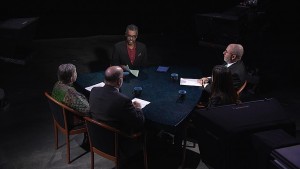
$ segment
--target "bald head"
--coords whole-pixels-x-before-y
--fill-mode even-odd
[[[230,52],[235,55],[236,55],[237,59],[237,60],[241,60],[242,57],[244,53],[244,49],[242,45],[240,44],[230,44],[229,43],[228,48],[230,48]]]
[[[116,87],[120,87],[122,85],[122,81],[120,81],[121,79],[119,78],[123,77],[123,69],[119,66],[111,66],[107,68],[105,72],[105,83]]]

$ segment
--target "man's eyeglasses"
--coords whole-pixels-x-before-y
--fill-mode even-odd
[[[128,38],[136,39],[137,37],[137,35],[124,35]]]

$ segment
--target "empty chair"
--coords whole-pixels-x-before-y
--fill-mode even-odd
[[[93,119],[89,117],[84,117],[87,127],[90,144],[91,160],[91,169],[95,168],[94,167],[94,153],[95,153],[107,159],[111,160],[116,163],[115,164],[117,169],[120,167],[119,145],[119,141],[120,137],[125,137],[131,139],[143,139],[144,164],[145,168],[146,169],[148,168],[147,159],[146,137],[146,133],[140,132],[135,133],[131,134],[130,135],[121,131],[102,122]]]
[[[69,165],[70,161],[70,135],[72,135],[84,133],[85,138],[87,138],[87,129],[83,118],[83,114],[77,111],[56,100],[46,92],[44,94],[48,100],[50,109],[53,119],[54,124],[55,144],[55,148],[58,149],[58,130],[59,130],[66,136],[67,156],[67,162]]]

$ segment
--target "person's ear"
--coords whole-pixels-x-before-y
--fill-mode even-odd
[[[119,78],[117,82],[117,84],[120,88],[122,86],[123,80],[122,78]]]
[[[75,80],[74,76],[70,76],[72,77],[70,79],[71,83],[75,82]]]
[[[231,60],[236,60],[237,56],[234,54],[231,55]]]

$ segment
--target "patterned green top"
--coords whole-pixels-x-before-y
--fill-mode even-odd
[[[85,96],[82,94],[76,91],[76,89],[70,85],[65,84],[59,81],[55,83],[55,84],[52,91],[52,97],[56,99],[58,101],[63,103],[76,110],[80,112],[87,113],[88,113],[90,109],[89,104]]]

